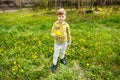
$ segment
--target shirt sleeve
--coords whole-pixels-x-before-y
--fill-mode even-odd
[[[55,30],[55,22],[52,27],[51,34],[54,38],[56,35],[54,34]]]
[[[67,29],[66,33],[67,31],[67,36],[68,44],[71,44],[71,36],[69,24],[68,23],[67,27],[66,31]]]

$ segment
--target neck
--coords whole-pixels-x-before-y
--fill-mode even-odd
[[[64,21],[57,21],[60,23],[64,23]]]

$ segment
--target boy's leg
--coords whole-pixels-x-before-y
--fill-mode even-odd
[[[65,43],[60,50],[60,59],[64,59],[65,55],[65,52],[67,47],[67,43]]]
[[[65,58],[65,52],[67,47],[67,43],[65,43],[62,47],[60,51],[60,62],[65,65],[66,65],[66,62],[64,58]]]
[[[54,45],[54,49],[53,60],[53,64],[51,68],[53,74],[55,72],[57,65],[57,61],[59,54],[60,48],[61,47],[55,44]]]
[[[57,60],[59,56],[60,48],[60,46],[59,46],[55,44],[54,43],[54,48],[53,61],[53,65],[57,65]]]

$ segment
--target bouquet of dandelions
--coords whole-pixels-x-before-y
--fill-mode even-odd
[[[57,36],[60,37],[61,36],[61,32],[58,30],[57,30],[53,33]]]

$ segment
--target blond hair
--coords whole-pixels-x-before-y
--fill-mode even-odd
[[[60,8],[57,12],[57,15],[64,15],[65,14],[66,16],[66,12],[64,8]]]

